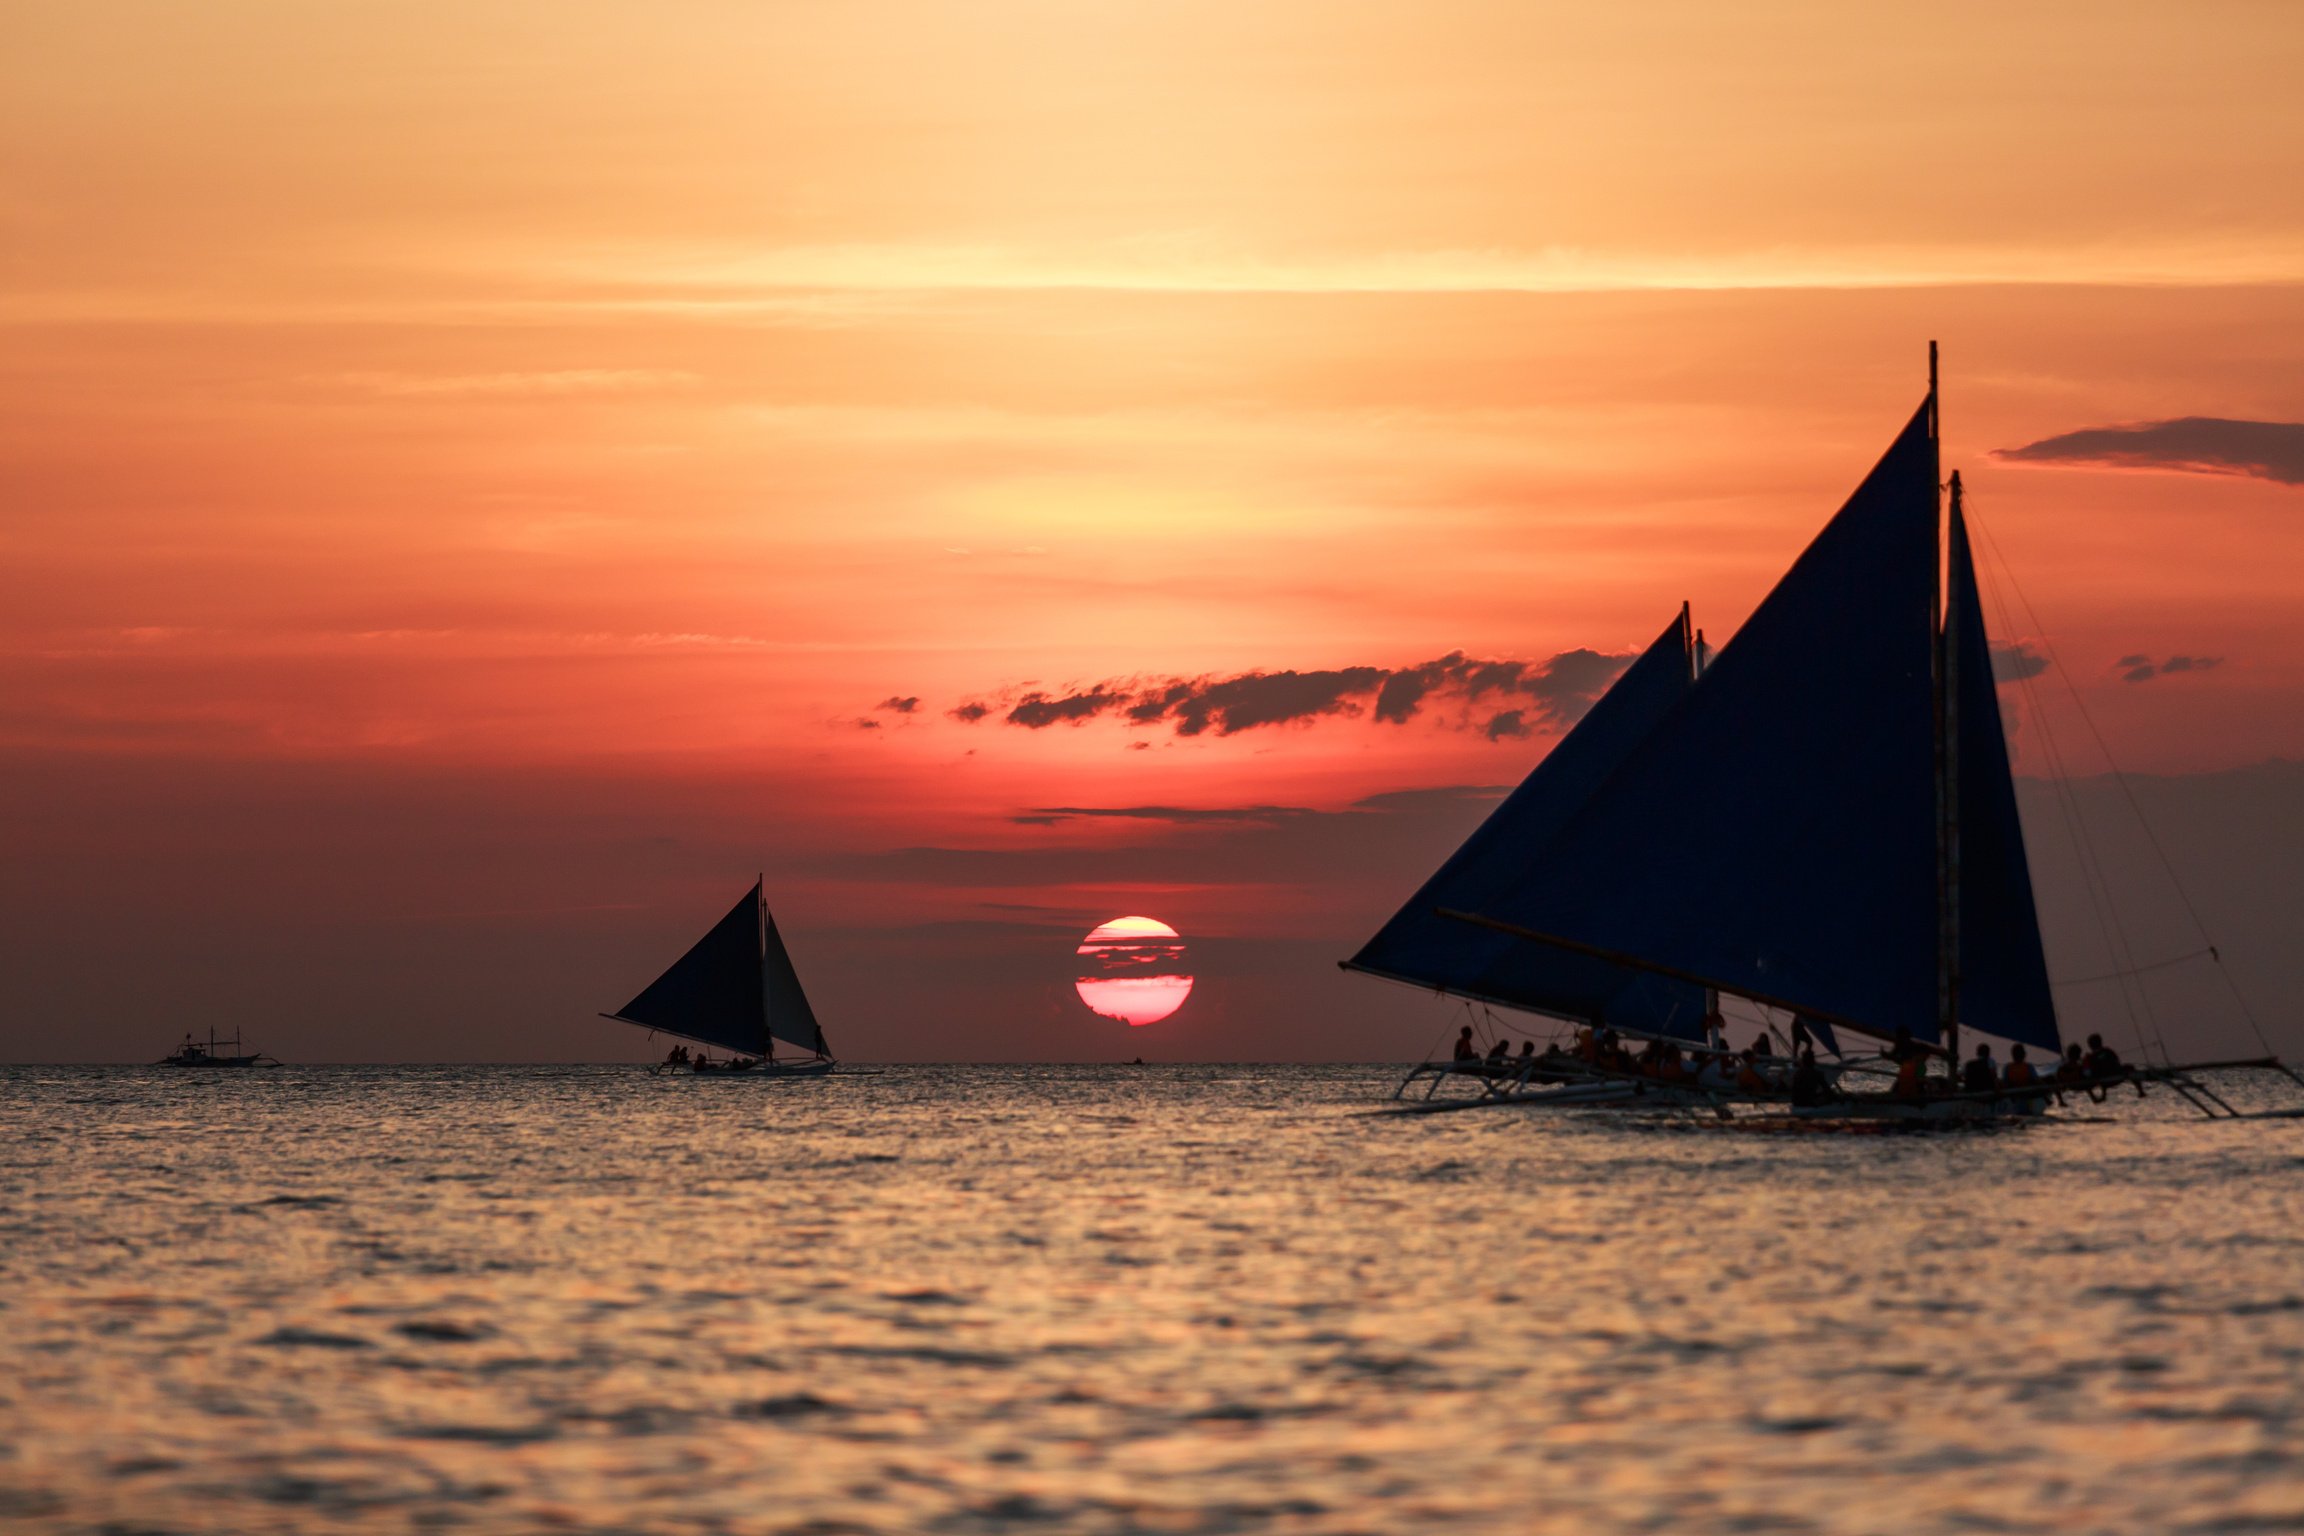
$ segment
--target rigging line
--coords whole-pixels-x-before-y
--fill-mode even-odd
[[[2109,959],[2117,971],[2134,972],[2138,960],[2112,894],[2112,885],[2080,804],[2074,769],[2055,730],[2040,690],[2027,679],[2020,682],[2028,709],[2039,728],[2052,776],[2052,791],[2074,852],[2088,901]],[[2169,1057],[2147,990],[2134,979],[2124,980],[2118,995],[2133,1036],[2148,1057],[2156,1044],[2163,1061]],[[2054,664],[2069,683],[2069,676],[2035,612],[2033,625]],[[2012,587],[2013,575],[1995,544],[1989,547]],[[1995,604],[2007,621],[2006,605],[1995,588]]]
[[[2271,1053],[2269,1042],[2247,999],[2222,963],[2211,935],[2152,825],[2145,815],[2126,776],[2120,769],[2067,669],[2063,668],[2029,598],[1995,542],[1991,551],[2033,622],[2061,675],[2083,722],[2095,740],[2114,781],[2207,953],[2212,957],[2243,1018],[2267,1054]],[[2148,993],[2138,984],[2149,1017],[2152,1013]],[[1984,535],[1991,542],[1989,530]]]
[[[1987,529],[1984,536],[1995,560],[2001,567],[2010,586],[2025,609],[2064,682],[2079,715],[2101,753],[2115,783],[2187,915],[2200,941],[2214,954],[2215,946],[2211,935],[2133,791],[2078,690],[2069,670],[2064,668],[2025,590]],[[2267,1054],[2273,1054],[2264,1030],[2229,972],[2223,967],[2220,955],[2215,955],[2217,968],[2249,1028]],[[2139,994],[2144,995],[2147,1014],[2151,1013],[2149,998],[2138,983]]]
[[[2094,975],[2052,982],[2054,987],[2070,987],[2126,979],[2140,973],[2171,968],[2204,957],[2221,958],[2213,945],[2201,949],[2129,969],[2112,971]]]
[[[2072,770],[2032,678],[2018,678],[2029,714],[2038,730],[2051,773],[2051,792],[2071,845],[2086,897],[2109,958],[2117,970],[2134,971],[2136,958],[2110,894],[2110,884],[2079,805]],[[2071,688],[2070,675],[1986,523],[1971,516],[1970,521],[2001,575],[2023,604],[2050,662]],[[2164,1060],[2168,1054],[2148,997],[2139,983],[2134,996],[2124,984],[2118,994],[2133,1036],[2147,1053],[2155,1042]],[[2003,591],[1995,584],[1985,594],[1999,616],[2004,633],[2015,629]],[[2143,1003],[2143,1017],[2138,1018],[2138,1001]]]

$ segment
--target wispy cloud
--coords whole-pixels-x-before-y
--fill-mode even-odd
[[[683,387],[701,382],[699,374],[673,370],[584,368],[577,369],[442,375],[383,372],[354,372],[323,377],[322,382],[390,396],[505,396],[648,392]]]
[[[1040,689],[966,702],[947,713],[971,725],[999,714],[1004,724],[1035,730],[1111,717],[1136,727],[1167,725],[1180,737],[1229,736],[1256,728],[1371,715],[1380,724],[1404,725],[1432,705],[1450,703],[1469,715],[1475,705],[1499,705],[1479,727],[1494,741],[1572,724],[1632,658],[1578,648],[1539,662],[1472,659],[1459,652],[1405,667],[1351,666],[1331,669],[1262,671],[1188,677],[1113,679],[1056,692]]]
[[[2201,417],[2188,417],[2151,423],[2086,429],[2060,434],[2019,448],[1996,450],[1995,457],[2015,462],[2092,465],[2254,477],[2292,485],[2304,484],[2304,424]]]
[[[2124,682],[2141,683],[2163,676],[2202,672],[2219,667],[2224,659],[2220,656],[2196,656],[2177,654],[2156,662],[2147,655],[2138,653],[2122,657],[2115,664],[2115,669],[2121,672]]]

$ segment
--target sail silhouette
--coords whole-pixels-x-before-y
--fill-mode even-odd
[[[829,1056],[822,1033],[764,900],[763,885],[758,883],[704,936],[641,993],[609,1017],[751,1057],[771,1057],[776,1039],[823,1056]]]
[[[1964,513],[1955,498],[1950,518],[1946,637],[1956,730],[1958,871],[1958,983],[1961,1021],[2002,1037],[2056,1053],[2061,1047],[2016,801]]]
[[[1740,996],[1883,1037],[1901,1029],[1932,1043],[1966,1022],[1997,1035],[2056,1051],[2058,1034],[1956,475],[1942,601],[1934,388],[1870,473],[1708,667],[1629,746],[1556,828],[1529,827],[1472,863],[1504,874],[1484,892],[1437,875],[1424,891],[1444,916],[1519,943],[1518,957],[1549,952]]]
[[[1423,986],[1472,1000],[1650,1034],[1699,1039],[1705,1009],[1702,988],[1445,918],[1441,909],[1481,910],[1508,891],[1534,850],[1553,837],[1690,689],[1694,656],[1685,608],[1445,863],[1343,967]]]

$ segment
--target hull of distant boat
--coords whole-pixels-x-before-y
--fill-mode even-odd
[[[837,1070],[837,1063],[829,1060],[803,1061],[763,1061],[744,1067],[697,1063],[675,1066],[659,1063],[649,1069],[653,1076],[668,1073],[720,1078],[728,1077],[766,1079],[813,1078],[831,1075]]]
[[[283,1065],[278,1060],[259,1055],[228,1057],[204,1057],[196,1059],[166,1058],[155,1064],[174,1068],[221,1069],[275,1068]]]
[[[1968,1124],[2025,1120],[2045,1114],[2048,1101],[2044,1098],[1995,1102],[1957,1099],[1939,1101],[1880,1098],[1840,1099],[1812,1106],[1793,1107],[1783,1112],[1804,1120],[1861,1120],[1897,1123]]]

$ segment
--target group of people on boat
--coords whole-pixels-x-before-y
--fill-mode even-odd
[[[1508,1037],[1498,1037],[1484,1053],[1475,1041],[1473,1025],[1464,1025],[1452,1048],[1455,1066],[1487,1076],[1541,1082],[1594,1073],[1684,1087],[1764,1095],[1788,1094],[1794,1106],[1813,1107],[1841,1097],[1833,1079],[1816,1060],[1812,1031],[1805,1020],[1795,1019],[1791,1032],[1792,1056],[1779,1055],[1765,1030],[1739,1051],[1728,1044],[1723,1017],[1716,1010],[1706,1018],[1704,1044],[1685,1047],[1669,1039],[1650,1039],[1635,1052],[1612,1027],[1580,1027],[1571,1047],[1552,1040],[1540,1053],[1534,1039],[1523,1040],[1516,1054]],[[1930,1079],[1926,1064],[1944,1053],[1900,1029],[1879,1053],[1897,1068],[1891,1096],[1916,1100],[1950,1088],[1964,1095],[2006,1097],[2009,1091],[2041,1086],[2043,1097],[2020,1096],[2018,1106],[2032,1112],[2045,1107],[2045,1092],[2085,1091],[2100,1102],[2108,1086],[2133,1079],[2117,1052],[2093,1033],[2085,1046],[2070,1044],[2052,1072],[2043,1075],[2020,1043],[2011,1045],[2005,1070],[1996,1062],[1991,1044],[1981,1042],[1955,1078]]]
[[[685,1044],[673,1046],[663,1064],[663,1068],[672,1069],[687,1067],[696,1072],[731,1071],[749,1071],[759,1064],[756,1059],[743,1056],[732,1057],[724,1061],[717,1061],[700,1053],[691,1053]]]
[[[1460,1069],[1543,1082],[1596,1073],[1683,1087],[1769,1094],[1800,1090],[1802,1070],[1812,1075],[1820,1093],[1825,1080],[1803,1027],[1795,1025],[1793,1041],[1798,1051],[1796,1060],[1779,1056],[1765,1031],[1739,1051],[1728,1044],[1724,1020],[1716,1013],[1707,1020],[1705,1044],[1685,1047],[1670,1039],[1651,1039],[1635,1052],[1612,1027],[1582,1027],[1566,1049],[1556,1039],[1539,1052],[1533,1039],[1524,1041],[1515,1055],[1509,1038],[1499,1037],[1484,1054],[1477,1046],[1471,1025],[1463,1026],[1452,1050]]]
[[[1999,1067],[1989,1042],[1980,1042],[1958,1072],[1957,1091],[1964,1095],[2007,1097],[2009,1091],[2041,1085],[2053,1092],[2084,1091],[2101,1103],[2107,1087],[2125,1079],[2142,1091],[2115,1049],[2105,1043],[2100,1034],[2090,1034],[2085,1050],[2077,1043],[2068,1045],[2053,1071],[2045,1075],[2033,1065],[2023,1044],[2011,1044],[2006,1069]],[[1901,1029],[1880,1053],[1898,1066],[1892,1094],[1898,1098],[1919,1099],[1932,1091],[1925,1063],[1940,1051],[1916,1042],[1907,1030]],[[2044,1106],[2044,1099],[2025,1096],[2018,1101],[2028,1108]]]

